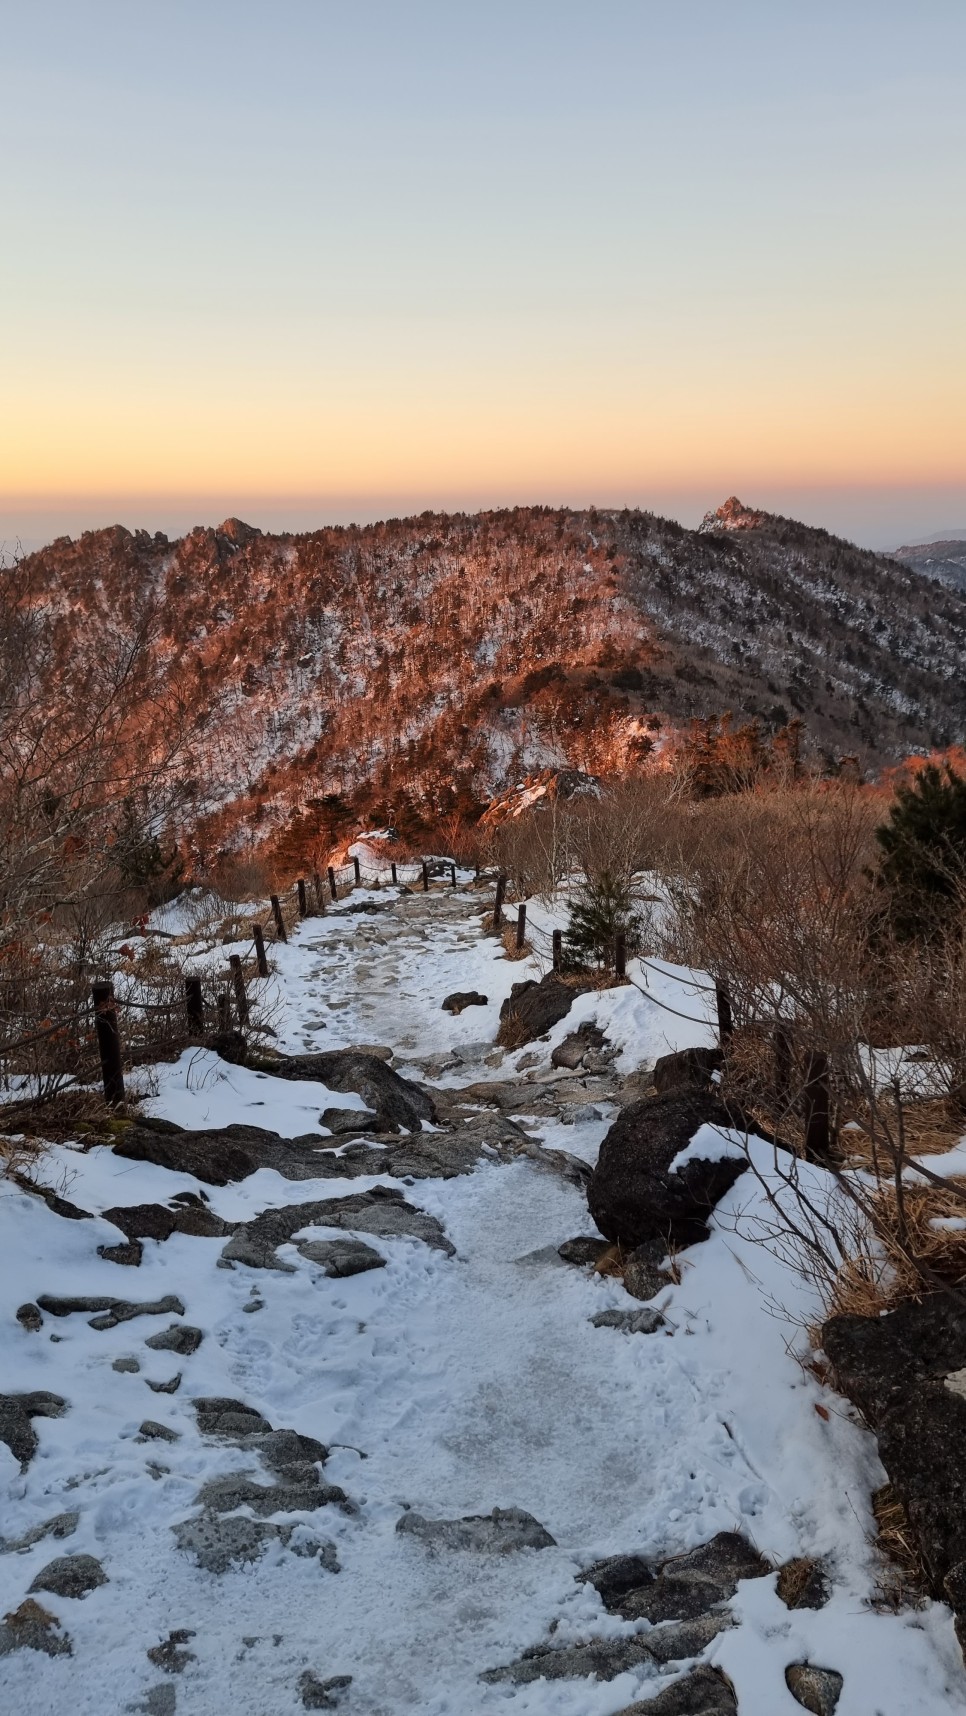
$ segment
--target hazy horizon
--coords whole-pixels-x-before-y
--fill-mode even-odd
[[[644,491],[626,496],[591,491],[550,494],[503,493],[287,496],[230,493],[174,496],[71,497],[55,504],[32,497],[0,499],[0,552],[9,559],[18,547],[26,554],[57,539],[119,524],[180,537],[196,526],[216,526],[228,517],[238,517],[266,532],[308,532],[329,525],[365,524],[389,518],[415,516],[423,512],[473,512],[520,505],[640,507],[693,528],[734,490],[720,483],[718,490]],[[884,551],[954,535],[966,539],[966,524],[933,522],[937,519],[966,518],[966,487],[923,492],[919,490],[773,490],[765,486],[738,494],[745,504],[803,520],[865,547]]]

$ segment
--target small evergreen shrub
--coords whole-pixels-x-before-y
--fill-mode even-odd
[[[642,920],[635,908],[629,885],[605,870],[586,879],[581,895],[571,906],[569,922],[564,937],[565,960],[568,966],[581,968],[592,961],[605,968],[612,968],[615,960],[615,944],[618,933],[623,932],[629,957],[639,949],[642,933]]]

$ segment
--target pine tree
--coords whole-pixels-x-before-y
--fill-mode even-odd
[[[926,765],[911,785],[899,787],[888,821],[875,831],[882,854],[878,879],[891,891],[890,916],[897,933],[906,937],[932,934],[949,915],[953,901],[966,890],[966,781],[948,766]]]
[[[607,871],[603,871],[597,876],[588,878],[581,897],[570,907],[570,916],[564,939],[566,957],[569,964],[579,966],[586,964],[591,957],[599,964],[608,968],[614,965],[616,935],[624,932],[628,954],[634,953],[640,943],[642,927],[639,915],[635,912],[629,886]]]

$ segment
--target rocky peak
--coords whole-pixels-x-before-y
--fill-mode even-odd
[[[749,509],[733,494],[714,511],[707,512],[699,528],[702,532],[749,530],[759,528],[765,521],[767,515],[763,511]]]

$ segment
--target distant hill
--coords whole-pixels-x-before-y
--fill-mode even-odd
[[[966,597],[951,580],[937,587],[901,558],[878,555],[795,521],[747,509],[734,496],[693,531],[646,512],[528,508],[468,515],[435,515],[294,535],[267,535],[234,519],[173,541],[116,527],[56,541],[23,561],[19,577],[51,621],[59,696],[73,683],[83,696],[85,672],[111,638],[149,613],[154,671],[177,673],[187,715],[199,715],[187,767],[184,816],[210,846],[331,824],[341,815],[384,816],[405,801],[436,813],[478,805],[528,772],[553,765],[595,772],[636,768],[670,728],[726,710],[773,728],[802,715],[813,745],[873,762],[966,738]]]
[[[949,584],[958,590],[966,590],[966,528],[954,536],[934,538],[923,544],[902,547],[894,552],[893,558],[909,566],[922,575]]]

